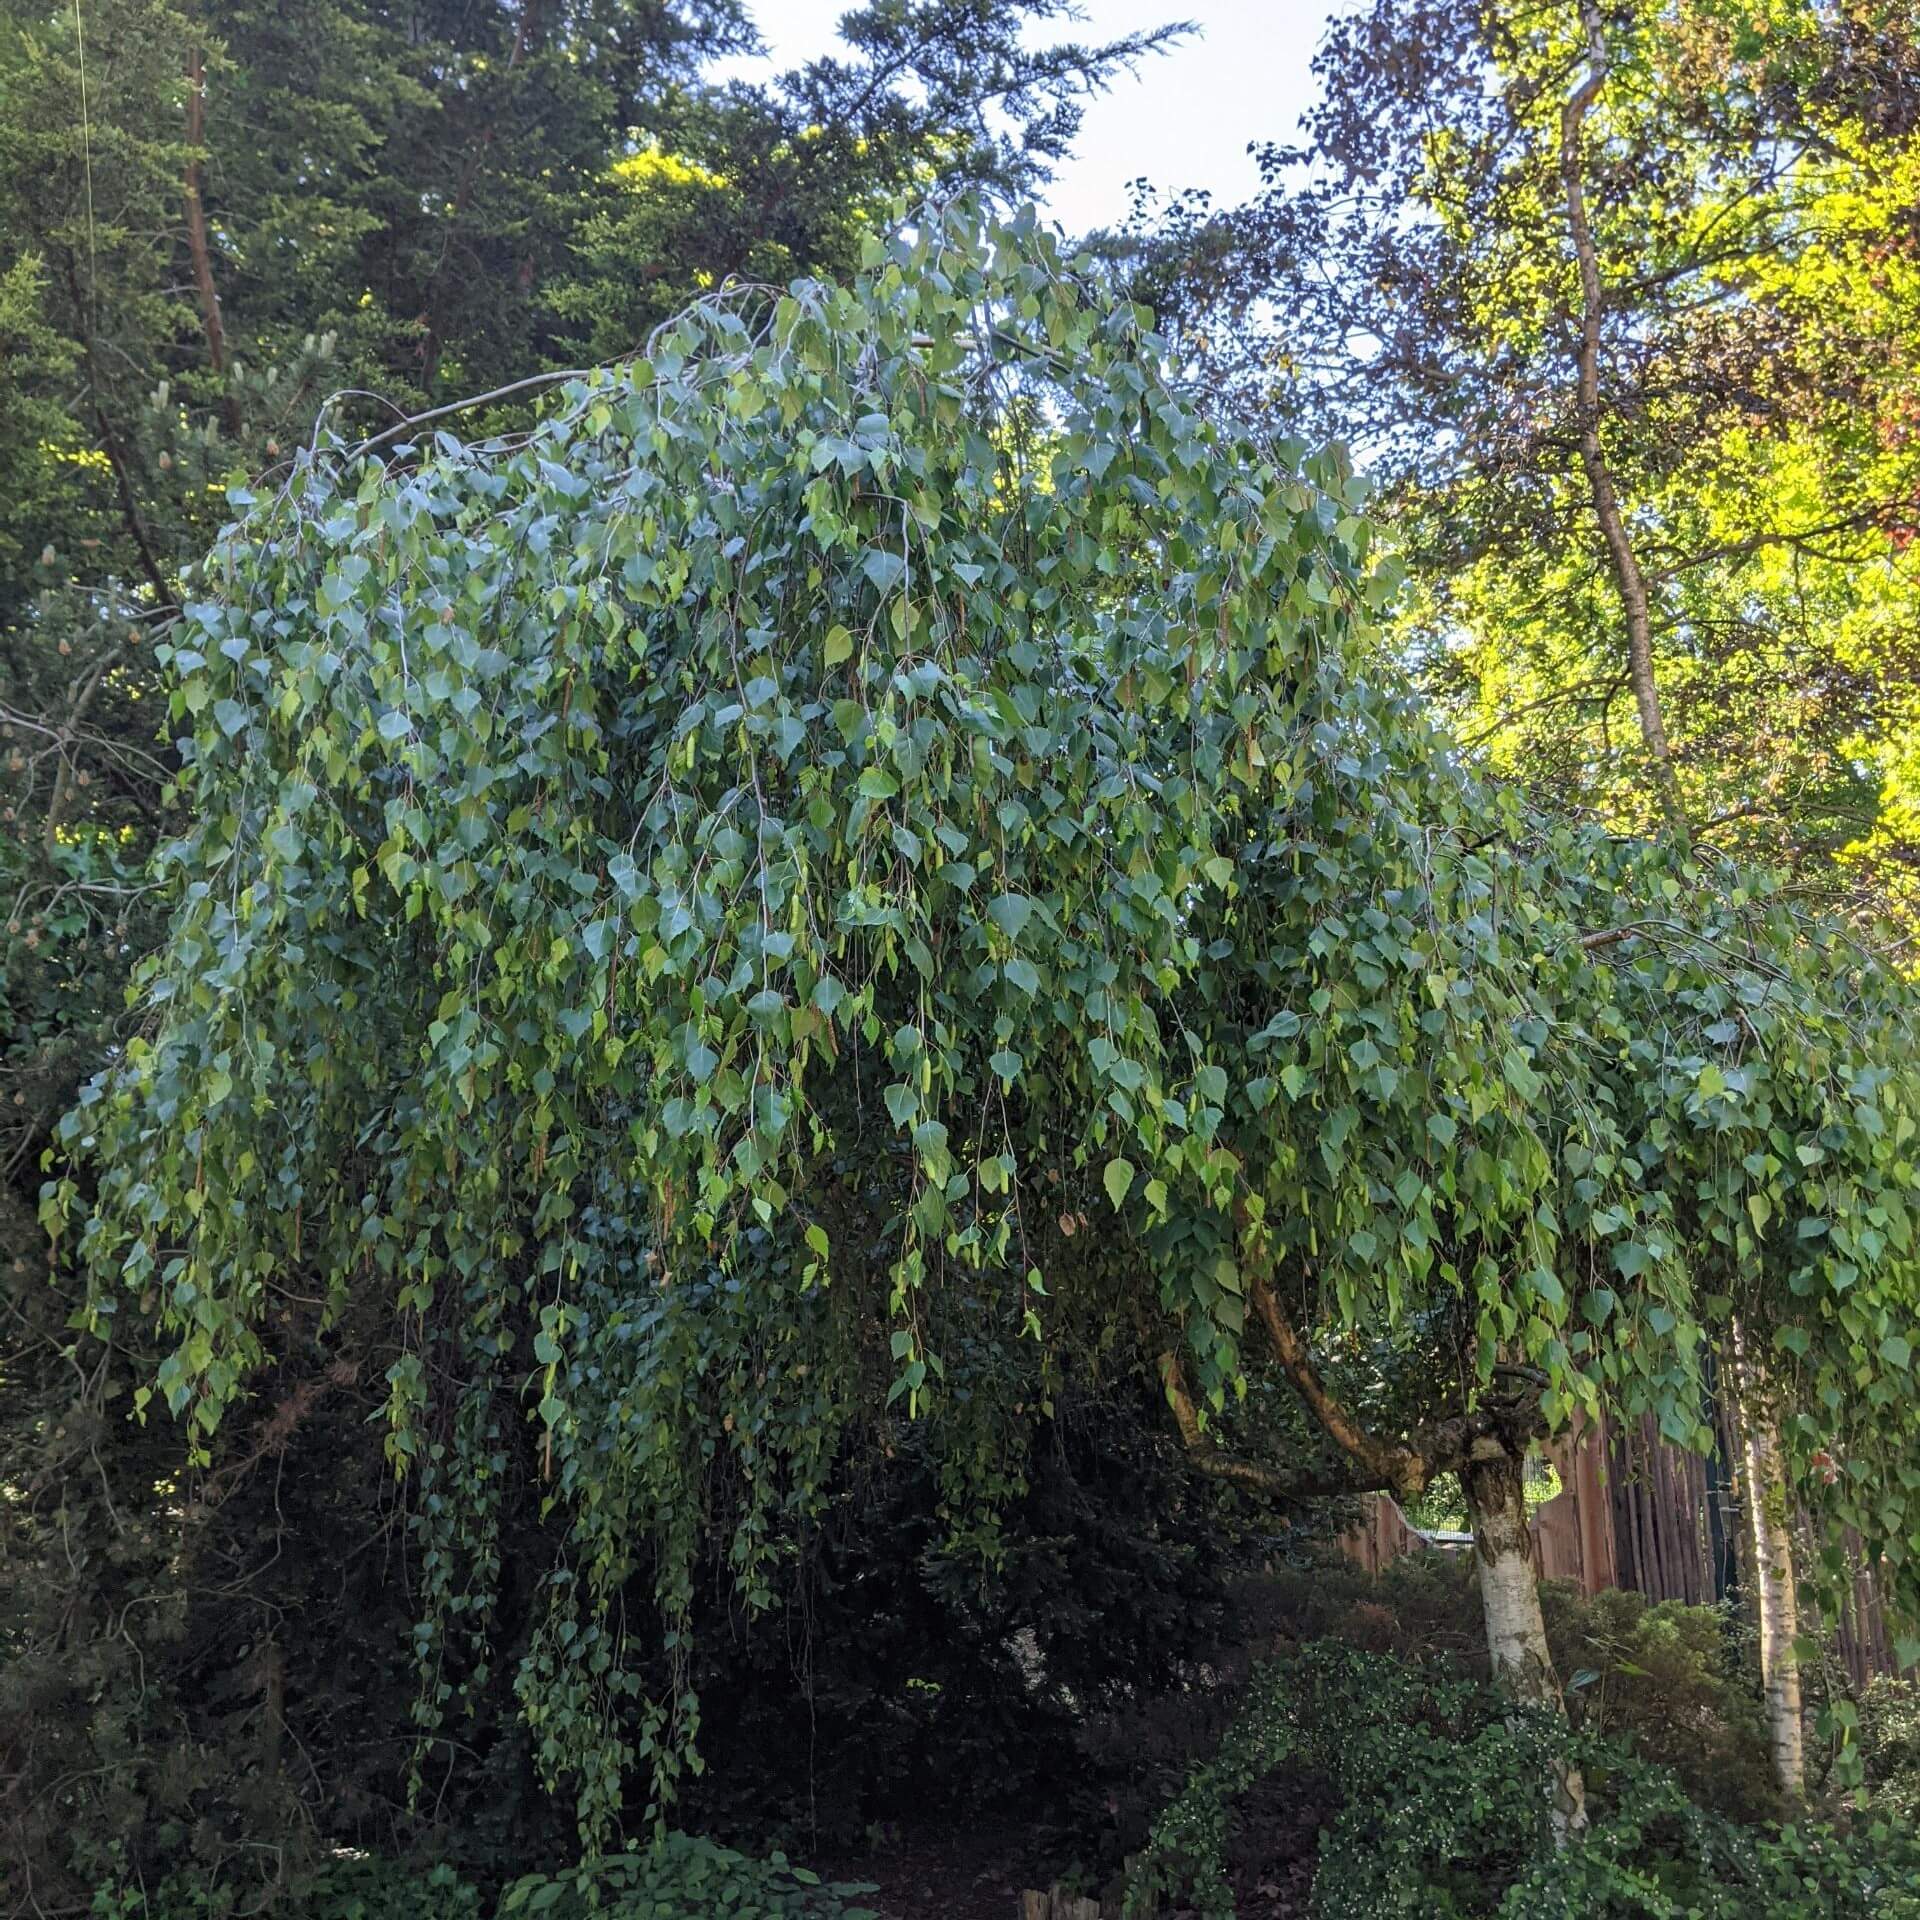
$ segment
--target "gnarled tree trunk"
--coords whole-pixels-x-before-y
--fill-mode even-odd
[[[1524,1458],[1493,1441],[1481,1440],[1459,1474],[1474,1532],[1476,1568],[1490,1656],[1496,1680],[1519,1702],[1566,1716],[1564,1697],[1548,1646],[1524,1497]],[[1584,1781],[1578,1767],[1563,1764],[1555,1766],[1553,1821],[1556,1836],[1562,1843],[1586,1824]]]

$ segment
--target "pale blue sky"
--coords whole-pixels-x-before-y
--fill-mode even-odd
[[[1128,182],[1144,174],[1162,188],[1206,187],[1224,204],[1246,198],[1257,187],[1257,173],[1245,150],[1251,139],[1291,140],[1313,90],[1309,63],[1335,0],[1082,0],[1085,21],[1056,31],[1054,38],[1108,39],[1179,18],[1193,19],[1201,31],[1126,77],[1089,107],[1075,153],[1046,197],[1047,211],[1073,234],[1120,220],[1128,209]],[[771,61],[728,63],[728,70],[757,77],[828,50],[849,0],[751,0],[752,12],[771,53]]]

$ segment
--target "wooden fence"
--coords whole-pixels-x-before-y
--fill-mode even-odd
[[[1641,1592],[1651,1601],[1677,1600],[1696,1605],[1738,1600],[1747,1539],[1744,1491],[1731,1434],[1723,1429],[1713,1454],[1704,1457],[1664,1441],[1650,1415],[1639,1422],[1577,1426],[1549,1452],[1562,1490],[1533,1511],[1531,1529],[1541,1577],[1571,1582],[1588,1594],[1615,1587]],[[1861,1562],[1836,1627],[1834,1647],[1856,1686],[1896,1669],[1891,1636],[1871,1572]],[[1363,1521],[1340,1541],[1346,1555],[1375,1574],[1407,1551],[1469,1546],[1466,1536],[1429,1534],[1413,1527],[1390,1496],[1374,1495]]]

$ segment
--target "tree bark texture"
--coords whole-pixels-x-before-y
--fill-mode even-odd
[[[1481,1443],[1459,1475],[1474,1531],[1476,1569],[1494,1678],[1519,1702],[1566,1717],[1564,1697],[1548,1645],[1525,1506],[1523,1457],[1490,1443]],[[1586,1824],[1584,1781],[1577,1767],[1561,1764],[1554,1769],[1553,1830],[1562,1843]]]
[[[1785,1484],[1780,1466],[1777,1437],[1769,1418],[1755,1414],[1746,1420],[1744,1440],[1763,1684],[1774,1778],[1783,1796],[1795,1804],[1805,1798],[1805,1762],[1802,1693],[1797,1654],[1798,1617]]]
[[[1758,1620],[1763,1691],[1775,1783],[1790,1804],[1804,1798],[1805,1770],[1802,1696],[1797,1652],[1798,1614],[1788,1503],[1776,1426],[1750,1356],[1744,1329],[1737,1320],[1733,1323],[1730,1411],[1739,1446],[1745,1498],[1751,1584]]]

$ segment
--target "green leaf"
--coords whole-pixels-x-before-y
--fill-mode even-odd
[[[1503,1058],[1503,1069],[1506,1079],[1523,1101],[1531,1103],[1538,1099],[1543,1089],[1543,1083],[1527,1059],[1516,1049],[1508,1049]]]
[[[1040,987],[1040,978],[1037,970],[1030,961],[1020,957],[1014,957],[1004,962],[1002,970],[1007,981],[1029,997],[1037,995]]]
[[[994,923],[1012,940],[1017,941],[1027,925],[1033,910],[1033,903],[1026,895],[1006,892],[996,897],[988,904],[987,913]]]
[[[1103,1183],[1111,1203],[1117,1210],[1122,1206],[1133,1184],[1135,1173],[1132,1163],[1123,1157],[1117,1157],[1108,1161],[1103,1174]]]

